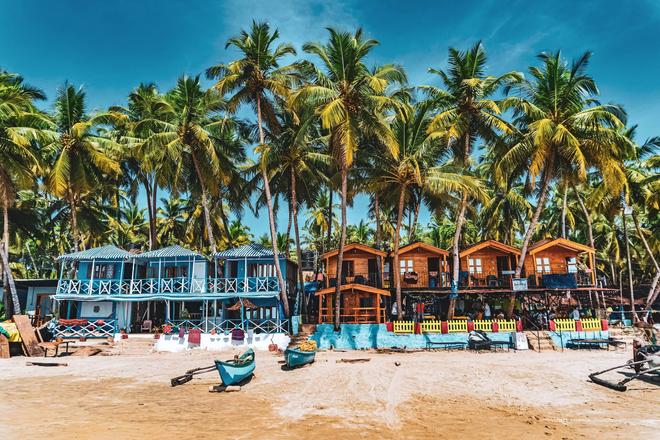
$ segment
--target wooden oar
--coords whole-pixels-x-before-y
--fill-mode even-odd
[[[217,368],[213,364],[212,366],[202,367],[189,370],[183,375],[175,377],[171,379],[171,386],[173,387],[184,384],[192,380],[194,375],[201,374],[212,371]]]

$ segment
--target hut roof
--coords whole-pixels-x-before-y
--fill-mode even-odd
[[[57,259],[59,261],[72,261],[95,260],[119,260],[117,261],[125,260],[132,256],[132,254],[114,245],[105,245],[107,246],[98,247],[72,253],[60,255]]]

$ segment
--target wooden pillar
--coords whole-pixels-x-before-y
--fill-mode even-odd
[[[447,274],[448,270],[446,260],[446,255],[444,254],[442,254],[443,262],[442,273],[441,277],[442,283],[442,287],[446,287],[446,282]]]
[[[88,294],[92,295],[93,289],[94,274],[95,268],[95,260],[93,257],[92,262],[91,272],[88,289]]]
[[[532,259],[533,265],[534,275],[536,282],[536,286],[540,285],[539,284],[538,279],[538,272],[536,262],[536,258],[534,254],[530,254],[530,258]]]
[[[589,266],[591,270],[591,277],[592,285],[596,287],[595,266],[595,253],[593,252],[589,252],[588,254]]]

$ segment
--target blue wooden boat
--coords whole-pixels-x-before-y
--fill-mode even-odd
[[[233,360],[223,361],[215,360],[215,366],[218,371],[223,384],[227,386],[231,385],[235,385],[241,382],[253,374],[256,365],[255,360],[255,355],[253,350],[250,348],[240,356],[236,356]]]
[[[284,354],[287,367],[292,368],[300,367],[307,364],[314,362],[315,358],[316,351],[301,351],[298,346],[295,348],[289,348],[285,350]]]

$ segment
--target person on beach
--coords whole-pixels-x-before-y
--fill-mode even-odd
[[[574,307],[572,312],[571,313],[571,319],[576,320],[574,321],[580,320],[580,312],[578,308],[576,307]]]
[[[489,305],[486,301],[484,304],[483,311],[483,315],[485,320],[490,320],[492,315],[491,312],[491,310]]]

